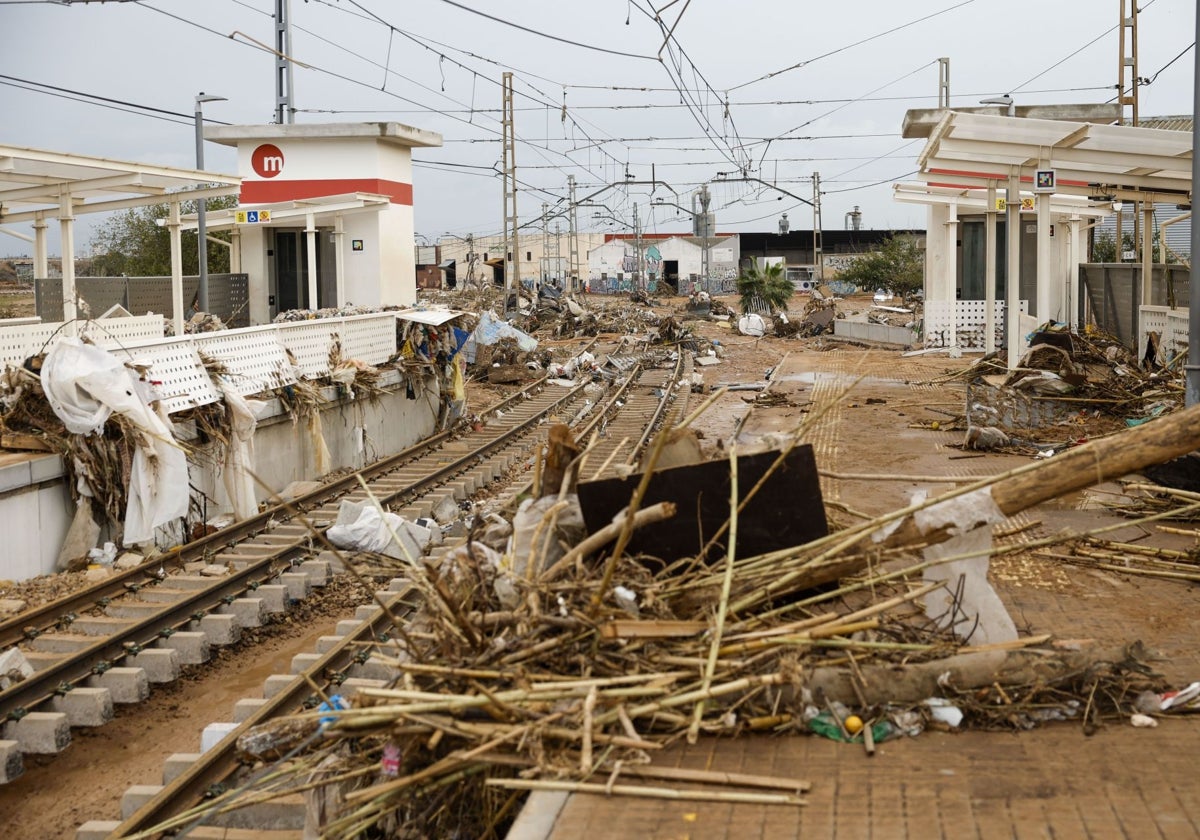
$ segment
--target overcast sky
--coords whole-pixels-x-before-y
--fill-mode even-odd
[[[295,70],[296,123],[391,120],[443,134],[443,148],[417,150],[414,175],[416,230],[433,241],[446,234],[501,232],[500,74],[515,73],[519,212],[523,223],[565,197],[567,174],[575,174],[581,197],[627,177],[650,181],[652,167],[687,207],[696,187],[709,182],[720,230],[773,230],[785,210],[794,229],[812,227],[812,209],[791,196],[757,183],[721,183],[741,169],[796,196],[812,198],[812,173],[820,172],[824,228],[843,228],[847,211],[860,205],[865,228],[925,227],[923,210],[891,201],[891,183],[911,177],[922,143],[899,137],[905,109],[937,105],[938,56],[950,57],[951,104],[971,107],[984,97],[1013,93],[1017,104],[1104,102],[1116,95],[1119,0],[741,0],[653,0],[675,37],[656,59],[665,37],[645,0],[291,0]],[[274,76],[272,0],[152,0],[121,2],[0,0],[0,143],[190,168],[194,167],[193,99],[200,90],[229,98],[205,106],[205,118],[232,124],[270,123],[274,118]],[[1138,50],[1142,116],[1191,113],[1195,4],[1187,0],[1141,0]],[[645,230],[671,232],[690,226],[674,208],[650,206],[654,197],[676,200],[664,187],[622,186],[598,197],[624,223],[636,202]],[[207,170],[236,173],[235,151],[209,142],[204,153]],[[0,235],[0,254],[29,253],[22,241]],[[606,224],[589,209],[579,210],[583,230]],[[91,234],[79,236],[82,253]]]

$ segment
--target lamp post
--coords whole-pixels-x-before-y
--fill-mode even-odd
[[[201,312],[207,312],[209,307],[208,290],[207,243],[206,222],[206,199],[200,198],[197,202],[198,268],[199,281],[198,288],[198,307]],[[195,98],[195,136],[196,166],[197,170],[203,170],[204,165],[203,154],[203,135],[202,128],[203,118],[202,107],[205,102],[226,101],[225,97],[200,92]]]

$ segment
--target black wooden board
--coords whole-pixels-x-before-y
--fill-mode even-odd
[[[651,479],[641,508],[665,501],[674,502],[678,511],[672,519],[635,531],[628,552],[651,555],[668,561],[697,554],[701,546],[701,535],[706,542],[729,517],[730,474],[728,458],[656,471]],[[736,556],[747,557],[805,543],[827,535],[828,529],[812,445],[796,446],[739,515]],[[617,513],[628,505],[642,475],[636,473],[626,477],[579,483],[578,492],[585,521],[589,534],[609,524]],[[779,452],[768,451],[738,457],[739,499],[744,499],[779,456]],[[709,561],[723,557],[727,549],[727,534],[709,554]]]

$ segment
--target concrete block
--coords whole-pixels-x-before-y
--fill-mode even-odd
[[[310,586],[319,588],[326,585],[331,574],[330,564],[322,560],[307,560],[300,564],[299,570],[309,577]]]
[[[110,669],[99,675],[94,676],[89,680],[92,686],[108,689],[114,703],[121,704],[131,704],[143,702],[149,697],[150,692],[148,675],[142,667],[118,667]]]
[[[159,649],[144,649],[132,658],[132,666],[144,669],[150,683],[155,684],[172,682],[180,676],[181,660],[178,651],[172,648],[161,648]]]
[[[223,646],[233,644],[240,640],[241,634],[241,627],[236,615],[228,614],[210,614],[201,618],[199,625],[200,631],[206,635],[211,645]]]
[[[291,673],[297,675],[306,671],[322,658],[320,654],[314,653],[300,653],[293,656],[291,663]]]
[[[122,820],[127,820],[156,796],[162,790],[164,786],[152,785],[132,785],[123,793],[121,800],[121,814]]]
[[[124,599],[111,604],[105,608],[105,615],[114,618],[125,618],[137,621],[145,618],[161,609],[160,605]]]
[[[128,628],[134,624],[134,620],[127,618],[118,618],[107,616],[81,616],[71,623],[71,628],[73,632],[91,636],[105,636],[114,635]]]
[[[239,724],[231,722],[216,722],[210,724],[203,729],[201,737],[201,753],[206,752],[214,747],[227,737],[231,733],[238,728]]]
[[[351,677],[343,681],[337,690],[344,698],[349,699],[357,695],[360,690],[364,688],[381,688],[386,687],[387,681],[379,679],[375,679],[355,677]]]
[[[22,753],[45,754],[56,754],[66,748],[71,743],[70,726],[66,713],[56,712],[32,712],[17,720],[5,723],[3,734],[5,739],[19,742]]]
[[[359,622],[370,620],[381,612],[381,607],[374,603],[360,605],[356,608],[355,617]]]
[[[174,603],[189,595],[194,594],[194,590],[176,588],[170,585],[174,578],[169,578],[164,584],[144,588],[139,591],[138,596],[140,600],[156,604]]]
[[[411,583],[409,579],[402,577],[390,579],[387,592],[392,594],[405,591],[410,587]]]
[[[96,639],[81,634],[65,633],[43,633],[29,642],[29,649],[36,652],[53,653],[73,653],[95,644]]]
[[[263,585],[254,590],[254,596],[262,600],[268,613],[281,613],[287,611],[288,589],[285,585]]]
[[[160,639],[158,643],[159,647],[173,649],[178,652],[180,663],[184,665],[194,665],[206,663],[211,657],[211,645],[205,633],[188,631],[189,632],[176,632],[166,639]]]
[[[338,557],[338,555],[331,551],[323,551],[318,554],[316,560],[328,563],[332,574],[342,574],[345,570],[344,563]]]
[[[77,827],[75,840],[106,840],[120,826],[120,821],[90,820]]]
[[[184,562],[184,571],[189,575],[199,574],[202,569],[209,565],[208,561],[204,560],[197,561]]]
[[[303,794],[293,794],[268,801],[232,810],[226,813],[213,816],[209,821],[212,826],[230,829],[250,829],[263,833],[267,832],[288,831],[300,832],[304,829],[306,809]]]
[[[190,590],[205,589],[213,585],[213,581],[209,577],[201,575],[177,575],[169,577],[169,582],[174,589],[185,590]],[[223,569],[222,572],[228,571]]]
[[[362,623],[360,619],[346,619],[338,622],[335,628],[335,632],[339,637],[351,634],[357,630]]]
[[[243,698],[235,703],[233,714],[233,721],[240,724],[253,715],[270,701],[265,698]]]
[[[66,714],[70,727],[90,727],[101,726],[112,720],[114,715],[114,702],[110,691],[106,688],[92,687],[77,687],[63,695],[54,697],[51,704],[51,711]]]
[[[288,598],[294,601],[305,600],[311,593],[311,584],[308,575],[300,571],[284,573],[279,576],[280,584],[286,587]]]
[[[269,676],[264,682],[263,693],[264,699],[271,699],[290,686],[295,679],[295,676],[290,674],[284,675],[277,674]]]
[[[163,786],[168,785],[189,768],[200,757],[200,753],[177,753],[169,756],[165,759],[163,769]]]
[[[266,622],[268,613],[265,601],[260,597],[253,597],[249,598],[240,598],[236,599],[226,607],[221,608],[223,613],[233,615],[242,628],[254,628],[262,626]]]
[[[386,681],[394,679],[401,674],[399,669],[382,661],[377,657],[373,656],[368,658],[366,662],[355,664],[350,667],[349,672],[353,677],[372,680]]]
[[[0,740],[0,784],[7,783],[20,776],[24,770],[22,753],[19,742],[14,740]]]
[[[336,635],[326,635],[318,638],[316,643],[315,648],[317,654],[323,656],[339,644],[342,640],[344,636]]]

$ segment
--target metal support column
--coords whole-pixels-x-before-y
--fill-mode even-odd
[[[315,311],[320,307],[319,303],[317,275],[317,229],[315,223],[315,214],[309,212],[306,216],[306,226],[305,230],[307,249],[307,272],[308,308]]]
[[[167,223],[170,241],[171,263],[171,274],[172,280],[171,287],[174,335],[179,338],[184,335],[184,324],[185,320],[183,296],[182,271],[182,257],[180,223],[180,203],[177,199],[169,203],[169,213]]]
[[[1019,170],[1014,167],[1010,169],[1006,197],[1006,236],[1007,254],[1005,270],[1006,294],[1006,338],[1007,366],[1011,370],[1016,368],[1021,358],[1020,292],[1020,183]]]
[[[291,19],[290,0],[275,0],[275,42],[276,120],[276,124],[294,123],[294,106],[293,69],[291,59]]]
[[[507,318],[509,291],[515,288],[520,293],[520,260],[518,226],[514,115],[513,102],[513,73],[505,72],[502,78],[503,115],[502,126],[505,243],[506,249],[504,303],[502,308],[504,317]]]
[[[941,57],[938,59],[939,67],[939,109],[948,109],[950,106],[950,57]]]
[[[820,186],[820,177],[819,172],[813,172],[813,237],[814,271],[817,282],[823,282],[823,255]]]
[[[1185,364],[1186,377],[1185,390],[1185,403],[1189,407],[1200,403],[1200,351],[1190,353]],[[1200,348],[1200,293],[1192,293],[1189,298],[1189,321],[1188,334],[1189,348]],[[1193,115],[1200,113],[1200,51],[1193,50]],[[1195,266],[1196,255],[1200,255],[1200,225],[1194,222],[1190,226],[1190,261]],[[1191,162],[1192,200],[1194,201],[1195,185],[1200,182],[1200,156],[1193,154]],[[1193,151],[1200,143],[1200,124],[1193,119],[1192,135],[1193,139]],[[1196,14],[1195,35],[1200,39],[1200,14]]]
[[[334,228],[335,268],[336,279],[335,280],[336,298],[332,305],[339,308],[346,303],[345,282],[345,258],[344,245],[345,241],[344,220],[342,212],[335,215]]]
[[[1054,281],[1053,256],[1051,249],[1051,194],[1041,194],[1036,197],[1037,239],[1037,253],[1036,264],[1037,268],[1036,283],[1037,317],[1040,324],[1062,317],[1057,285]],[[1048,168],[1044,163],[1042,168]]]
[[[568,244],[570,265],[569,269],[570,277],[569,288],[574,293],[581,291],[581,278],[579,254],[576,194],[576,184],[574,175],[568,175],[569,199],[569,213],[568,217],[569,229]]]

